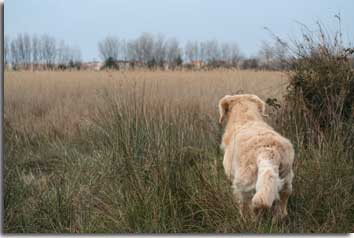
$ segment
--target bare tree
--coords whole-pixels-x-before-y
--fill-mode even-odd
[[[15,70],[20,68],[20,66],[23,62],[23,55],[22,48],[23,50],[22,43],[22,35],[20,38],[19,34],[15,39],[12,40],[10,46],[12,65]]]
[[[281,70],[287,68],[288,66],[287,61],[288,63],[289,55],[289,49],[287,44],[283,42],[277,40],[274,44],[274,49],[276,60],[276,68],[277,70]]]
[[[159,67],[160,66],[162,69],[164,66],[164,64],[166,60],[166,43],[164,38],[162,35],[158,35],[157,39],[155,41],[154,39],[153,52],[153,57]]]
[[[60,41],[60,42],[57,48],[57,59],[56,61],[58,65],[59,69],[63,69],[64,70],[68,68],[75,68],[79,69],[81,66],[81,52],[79,48],[77,47],[71,47],[67,45],[64,41]]]
[[[40,40],[35,34],[32,38],[32,62],[33,66],[32,67],[34,70],[37,69],[37,68],[40,63]]]
[[[207,50],[207,46],[206,42],[200,42],[199,45],[199,59],[202,61],[207,62],[208,58]]]
[[[228,63],[231,63],[231,57],[232,59],[231,52],[231,48],[230,44],[226,43],[222,43],[220,47],[220,58]]]
[[[80,48],[76,47],[72,47],[74,48],[69,48],[70,52],[70,59],[69,63],[71,67],[76,67],[74,68],[80,69],[82,61],[82,57]]]
[[[127,60],[128,58],[128,52],[127,41],[124,39],[120,41],[120,58],[123,60]]]
[[[260,62],[261,67],[268,69],[277,70],[283,69],[286,67],[286,63],[288,55],[288,50],[287,46],[282,43],[278,41],[272,44],[268,42],[263,41],[260,49],[258,53],[258,57]]]
[[[136,41],[131,41],[127,42],[127,56],[128,60],[132,61],[136,61],[139,60],[139,55],[137,51]]]
[[[11,63],[13,68],[16,69],[16,66],[18,62],[17,57],[17,52],[16,48],[15,43],[14,41],[11,41],[10,45],[11,59]]]
[[[111,59],[115,61],[118,60],[120,48],[121,47],[120,42],[121,41],[117,38],[112,36],[109,36],[105,38],[105,39],[98,43],[98,46],[99,54],[102,60],[106,61],[109,59]]]
[[[221,55],[220,51],[219,44],[216,40],[210,40],[205,43],[206,55],[207,61],[210,62],[215,61],[220,59],[220,55]]]
[[[23,36],[22,41],[23,39],[24,63],[25,69],[29,69],[32,64],[32,52],[31,39],[28,33],[25,33]]]
[[[16,45],[18,53],[19,61],[22,67],[25,63],[25,54],[24,43],[23,36],[22,34],[18,34],[16,39],[15,40]]]
[[[166,59],[168,63],[169,66],[173,69],[174,69],[182,64],[182,51],[179,45],[179,42],[174,38],[172,38],[168,40],[166,44]]]
[[[4,40],[4,62],[6,67],[10,62],[11,58],[10,60],[11,55],[10,48],[10,42],[9,44],[10,40],[9,37],[5,35]]]
[[[57,47],[57,60],[56,60],[58,65],[60,66],[64,66],[66,63],[64,57],[65,59],[65,54],[66,46],[63,40],[62,39],[59,43],[59,45]]]
[[[266,68],[270,67],[274,58],[274,53],[273,48],[268,42],[264,41],[262,41],[262,44],[260,49],[258,53],[258,56],[261,66]]]
[[[200,47],[198,42],[196,41],[193,42],[189,41],[188,41],[185,46],[185,54],[186,58],[190,61],[193,61],[200,60]]]
[[[153,35],[149,33],[143,33],[136,41],[135,48],[136,46],[136,51],[138,55],[139,60],[143,61],[146,64],[151,60],[153,59],[153,55],[154,39]]]
[[[49,68],[50,69],[54,67],[56,56],[57,51],[56,50],[56,42],[55,38],[51,37],[47,35],[43,35],[41,38],[41,48],[40,53],[41,51],[41,57],[47,69]]]
[[[68,67],[72,68],[77,67],[77,62],[80,62],[81,53],[80,53],[79,49],[73,48],[67,45],[66,45],[64,41],[61,41],[58,46],[57,49],[57,63],[59,68],[62,69],[67,69]]]
[[[233,67],[238,67],[243,57],[241,52],[237,44],[238,43],[232,43],[229,45],[230,49],[230,60]]]

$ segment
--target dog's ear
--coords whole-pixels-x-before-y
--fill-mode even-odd
[[[254,101],[258,104],[257,105],[259,111],[262,115],[263,116],[267,117],[268,115],[267,116],[265,112],[266,108],[266,103],[257,96],[256,95],[252,95],[251,97],[253,101]]]
[[[222,99],[219,100],[219,105],[218,103],[220,117],[219,118],[219,123],[221,124],[224,120],[229,110],[229,102],[230,102],[229,100],[231,96],[229,95],[224,96]]]

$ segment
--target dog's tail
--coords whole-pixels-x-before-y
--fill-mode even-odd
[[[259,156],[257,163],[258,167],[258,175],[256,185],[256,193],[252,199],[252,204],[253,208],[270,208],[275,200],[279,198],[279,191],[283,185],[283,181],[279,177],[279,165],[277,165],[272,157],[267,153],[266,153]]]

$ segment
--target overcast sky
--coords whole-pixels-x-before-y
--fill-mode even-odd
[[[112,35],[126,39],[133,39],[139,36],[142,32],[161,33],[167,37],[175,37],[182,43],[188,40],[210,40],[215,39],[221,42],[237,42],[242,52],[247,56],[256,54],[263,40],[270,40],[270,34],[262,28],[266,26],[281,37],[295,37],[300,30],[296,20],[313,27],[317,19],[329,25],[334,30],[337,23],[333,16],[339,12],[342,17],[342,26],[345,40],[354,42],[354,0],[267,0],[180,0],[5,0],[5,34],[12,38],[18,33],[42,34],[46,33],[58,39],[62,39],[70,45],[80,47],[84,60],[98,59],[97,43],[107,35]]]

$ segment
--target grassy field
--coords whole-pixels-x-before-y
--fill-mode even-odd
[[[300,115],[286,114],[274,110],[270,111],[269,123],[293,141],[296,151],[294,193],[289,200],[289,217],[281,222],[274,222],[269,215],[257,220],[241,220],[231,190],[222,168],[222,153],[219,148],[222,132],[218,121],[217,101],[226,94],[232,94],[241,90],[245,93],[255,93],[263,99],[276,98],[281,102],[286,89],[287,76],[279,72],[229,71],[218,70],[205,72],[5,72],[5,116],[4,207],[4,231],[22,233],[183,233],[206,232],[229,233],[246,232],[259,233],[282,232],[308,233],[317,232],[346,233],[354,230],[354,167],[353,150],[349,148],[354,140],[352,130],[335,128],[323,135],[311,128]]]
[[[8,72],[5,76],[5,116],[15,128],[31,133],[39,133],[50,134],[57,133],[66,135],[76,133],[78,128],[97,115],[98,111],[105,111],[109,110],[108,98],[113,98],[128,102],[132,100],[151,106],[163,105],[168,107],[198,105],[209,115],[216,118],[217,112],[217,101],[226,94],[232,94],[239,90],[252,93],[260,93],[260,96],[268,96],[279,97],[285,88],[286,76],[280,73],[274,72],[228,71],[194,72],[167,72],[133,71],[131,72],[36,72]]]

